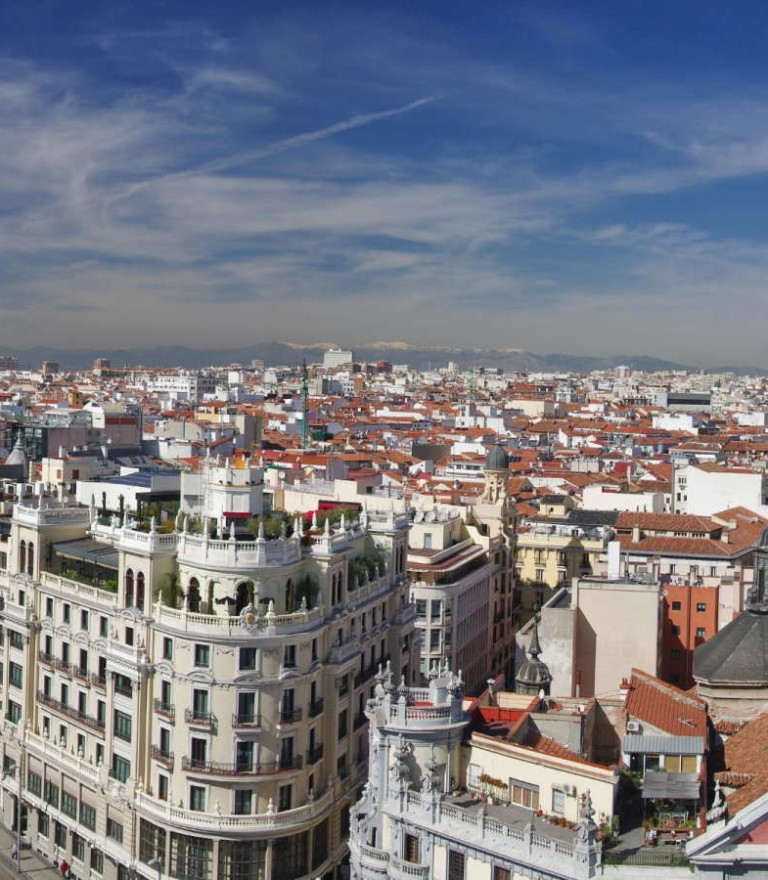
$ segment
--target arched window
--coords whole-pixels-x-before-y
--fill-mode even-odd
[[[145,593],[145,577],[143,572],[138,572],[136,576],[136,600],[135,604],[142,612],[144,611]]]
[[[26,571],[26,540],[21,540],[19,544],[19,570],[22,574]]]
[[[27,572],[30,576],[34,574],[34,543],[30,541],[27,548]]]
[[[125,606],[129,608],[133,606],[134,602],[134,575],[133,570],[129,568],[126,570],[124,579],[125,593]]]
[[[254,592],[254,584],[250,581],[238,583],[235,593],[235,613],[238,614],[247,606],[253,604]]]
[[[198,613],[200,608],[200,585],[198,579],[193,577],[189,582],[187,596],[187,610],[191,612]]]

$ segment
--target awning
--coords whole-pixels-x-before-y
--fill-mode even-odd
[[[629,734],[622,738],[622,751],[626,754],[638,753],[643,754],[688,755],[699,755],[705,753],[704,738],[700,736],[677,736]]]
[[[698,774],[657,771],[645,772],[643,781],[642,798],[647,799],[698,800],[701,795],[701,784]]]
[[[55,543],[53,547],[55,554],[67,558],[76,559],[116,570],[120,569],[118,553],[111,545],[101,543],[91,539],[82,539],[74,541]]]

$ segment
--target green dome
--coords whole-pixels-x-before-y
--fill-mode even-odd
[[[490,449],[486,457],[485,466],[485,470],[502,471],[507,470],[508,466],[508,457],[506,452],[501,446],[497,444]]]

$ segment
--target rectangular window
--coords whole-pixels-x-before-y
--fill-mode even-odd
[[[41,811],[37,810],[38,826],[38,834],[47,839],[49,835],[49,819],[47,815]]]
[[[42,776],[39,774],[32,771],[28,772],[27,786],[28,790],[39,797],[42,792]]]
[[[520,806],[535,810],[539,810],[539,787],[519,780],[510,780],[510,790],[511,802]]]
[[[45,802],[58,809],[59,803],[59,788],[53,783],[49,781],[45,781],[44,786],[44,798]]]
[[[696,610],[701,613],[706,612],[707,608],[707,607],[706,603],[700,603],[702,602],[698,603],[697,602]]]
[[[278,787],[278,810],[282,812],[292,809],[292,796],[293,786],[289,784],[290,785],[283,785]]]
[[[124,783],[130,778],[131,766],[129,761],[113,753],[112,760],[112,766],[110,775],[119,781]]]
[[[672,610],[675,611],[679,611],[682,609],[682,605],[680,601],[673,601],[671,605]]]
[[[438,629],[432,629],[430,632],[430,651],[435,652],[440,650],[440,641],[441,631]]]
[[[19,704],[9,699],[8,704],[8,709],[6,715],[7,719],[12,723],[17,723],[20,721],[22,712],[21,707]]]
[[[448,859],[448,875],[447,880],[465,880],[465,854],[453,850],[449,850]]]
[[[9,662],[9,683],[17,688],[21,688],[23,685],[23,667],[15,662]]]
[[[296,668],[296,644],[284,645],[284,653],[283,664],[284,668]]]
[[[54,839],[57,846],[65,849],[67,845],[67,828],[61,823],[55,820],[54,827]]]
[[[499,866],[495,866],[493,870],[493,880],[512,880],[512,877],[510,869],[504,868]]]
[[[89,626],[89,614],[87,610],[81,610],[80,615],[80,626],[81,630],[88,630]]]
[[[81,802],[80,809],[80,822],[82,825],[90,830],[95,830],[96,824],[96,809],[91,806]]]
[[[421,863],[420,852],[420,838],[415,835],[406,833],[404,836],[403,855],[404,861],[417,864]]]
[[[210,663],[210,646],[204,645],[196,644],[194,648],[194,665],[197,667],[209,667]]]
[[[247,815],[252,813],[252,790],[249,789],[235,790],[234,807],[234,813],[237,815]]]
[[[90,867],[93,872],[100,875],[103,874],[104,862],[103,853],[99,850],[92,847],[90,855]]]
[[[172,660],[173,658],[173,639],[165,637],[163,640],[163,654],[162,652],[163,659]]]
[[[239,652],[239,670],[256,670],[256,648],[241,648]]]
[[[209,694],[207,690],[197,689],[193,689],[193,710],[194,716],[198,718],[206,716],[209,714]]]
[[[76,797],[65,791],[62,793],[61,804],[61,809],[64,814],[72,818],[77,818],[77,809],[78,805]]]
[[[552,809],[553,813],[562,814],[565,812],[565,794],[562,790],[556,789],[552,793]]]
[[[205,811],[206,795],[206,790],[204,787],[191,785],[190,788],[190,810],[204,812]]]
[[[679,636],[681,631],[681,630],[680,626],[672,624],[671,627],[671,634],[674,636]]]
[[[158,798],[163,801],[168,801],[169,797],[169,780],[167,776],[160,774],[158,776]]]
[[[68,625],[71,621],[71,605],[68,603],[63,603],[63,622]]]
[[[706,639],[706,629],[704,628],[696,628],[696,638]]]
[[[132,717],[128,714],[118,710],[114,710],[114,736],[127,742],[131,742],[132,734]]]
[[[108,817],[106,825],[106,831],[107,837],[119,843],[123,842],[123,825]]]
[[[46,617],[53,617],[54,613],[54,602],[51,597],[47,597],[45,601]]]
[[[100,616],[99,623],[99,635],[102,637],[108,637],[109,633],[109,623],[108,618],[104,616]]]
[[[24,646],[24,638],[21,633],[13,630],[9,630],[9,641],[10,647],[21,650],[23,650]]]
[[[79,835],[73,832],[72,835],[72,858],[81,862],[85,859],[85,840]]]

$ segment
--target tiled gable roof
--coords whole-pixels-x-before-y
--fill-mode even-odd
[[[707,736],[707,722],[706,707],[704,701],[681,690],[639,669],[633,669],[626,702],[626,709],[629,715],[672,736]]]

